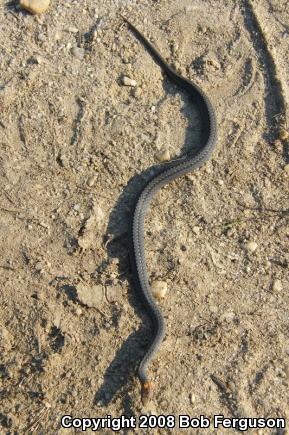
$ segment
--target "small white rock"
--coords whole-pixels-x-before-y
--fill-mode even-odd
[[[93,186],[95,183],[97,179],[98,178],[94,175],[92,176],[90,176],[87,181],[87,185],[90,187],[94,187]]]
[[[284,166],[284,169],[285,173],[289,175],[289,164],[288,164]]]
[[[192,229],[195,235],[199,235],[200,233],[200,227],[196,226],[194,226],[193,229]]]
[[[82,311],[80,307],[77,307],[75,311],[75,313],[78,317],[79,316],[82,314]]]
[[[164,162],[170,160],[170,153],[168,149],[163,149],[159,151],[155,154],[156,161],[157,159],[160,162]]]
[[[37,40],[40,42],[44,42],[46,40],[46,36],[45,34],[41,32],[41,34],[40,32],[37,36]]]
[[[133,79],[130,78],[126,76],[125,75],[122,79],[122,83],[124,86],[135,87],[137,86],[137,82]]]
[[[194,394],[192,392],[189,397],[190,399],[190,403],[193,404],[196,402],[196,398]]]
[[[274,281],[272,287],[273,290],[279,292],[277,291],[281,291],[283,287],[282,284],[281,280],[277,279],[275,280]]]
[[[73,33],[78,33],[79,31],[79,29],[75,27],[69,27],[67,30],[68,32]]]
[[[32,59],[36,62],[34,63],[41,64],[43,63],[43,58],[41,56],[37,55]]]
[[[20,6],[24,9],[28,11],[33,14],[40,14],[44,12],[48,9],[50,4],[50,0],[20,0]]]
[[[248,241],[245,246],[248,252],[253,253],[257,250],[258,246],[258,244],[256,242],[252,241]]]
[[[160,300],[164,298],[168,290],[168,287],[166,282],[164,281],[154,281],[153,283],[152,281],[151,290],[153,295],[156,299]]]

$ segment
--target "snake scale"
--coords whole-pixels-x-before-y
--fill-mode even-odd
[[[152,395],[152,383],[148,374],[148,366],[160,347],[165,335],[165,322],[162,314],[152,295],[145,259],[144,232],[144,227],[145,217],[151,202],[156,194],[163,186],[181,176],[198,168],[209,159],[216,145],[217,137],[217,126],[215,112],[210,100],[200,87],[178,74],[164,59],[155,48],[147,39],[127,18],[122,16],[122,17],[136,36],[144,45],[148,51],[173,83],[177,85],[179,89],[186,92],[192,99],[194,103],[198,108],[202,121],[200,150],[196,154],[192,155],[188,154],[176,160],[167,163],[159,167],[156,175],[146,183],[136,201],[133,210],[130,228],[130,256],[132,271],[136,288],[140,291],[153,324],[153,335],[151,343],[139,366],[138,375],[141,384],[142,390],[141,394],[144,405]]]

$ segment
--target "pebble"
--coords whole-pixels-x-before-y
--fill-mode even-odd
[[[63,154],[59,156],[59,161],[61,166],[64,167],[68,167],[69,165],[69,157],[68,159],[67,155]]]
[[[156,299],[160,300],[164,298],[168,290],[168,287],[166,282],[164,281],[154,281],[151,286],[151,290],[153,295]]]
[[[39,260],[35,265],[35,270],[39,272],[41,272],[43,268],[43,266],[41,262]]]
[[[248,241],[245,246],[248,252],[253,253],[257,250],[258,246],[258,244],[256,242],[252,241]]]
[[[158,151],[155,155],[156,160],[158,160],[160,162],[164,162],[170,160],[170,154],[169,150],[165,149]]]
[[[37,40],[40,42],[44,42],[46,39],[46,35],[43,33],[39,33],[37,36]]]
[[[192,392],[189,397],[190,399],[190,403],[193,404],[196,402],[196,397]]]
[[[130,78],[126,76],[125,75],[122,79],[122,83],[124,86],[135,87],[137,86],[137,82],[133,79]]]
[[[43,13],[48,9],[50,4],[50,0],[20,0],[20,6],[24,9],[28,11],[33,14],[39,14]]]
[[[68,32],[73,33],[78,33],[79,31],[79,29],[75,27],[69,27],[67,30]]]
[[[77,307],[75,310],[75,314],[78,316],[80,316],[82,313],[82,311],[80,307]]]
[[[85,54],[85,50],[83,48],[79,47],[73,47],[72,49],[72,53],[74,57],[75,57],[79,60],[83,60]]]
[[[42,64],[43,60],[43,58],[41,56],[37,55],[36,56],[32,58],[33,59],[31,60],[37,64]]]
[[[92,308],[90,307],[98,308],[103,302],[104,297],[103,288],[101,285],[98,285],[90,286],[82,283],[77,285],[76,290],[79,301],[86,306]]]
[[[90,176],[87,181],[87,185],[90,187],[93,187],[97,179],[98,178],[94,175],[92,176]]]
[[[280,140],[284,140],[288,139],[289,135],[288,131],[284,130],[286,129],[281,129],[279,132],[279,138]]]
[[[196,226],[195,225],[192,229],[192,231],[193,231],[195,235],[199,235],[201,230],[200,227]]]
[[[289,175],[289,164],[287,164],[286,166],[285,164],[284,171],[287,172],[285,173]]]
[[[283,287],[282,284],[282,283],[279,279],[275,279],[277,280],[274,280],[272,287],[273,290],[279,292],[277,291],[281,291]]]

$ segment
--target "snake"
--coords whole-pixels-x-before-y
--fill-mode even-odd
[[[182,91],[186,92],[198,108],[202,121],[199,149],[197,153],[188,152],[183,156],[160,165],[155,175],[145,183],[137,197],[132,209],[130,229],[130,245],[129,254],[134,283],[141,295],[147,312],[151,319],[153,328],[152,338],[149,346],[138,367],[138,376],[141,386],[141,400],[144,405],[152,398],[154,385],[148,373],[149,365],[159,350],[165,336],[165,323],[163,315],[152,294],[145,258],[144,227],[146,214],[153,199],[160,189],[170,182],[201,167],[211,156],[217,141],[217,123],[215,111],[210,99],[199,86],[181,75],[171,66],[165,60],[149,40],[125,17],[120,15],[137,38],[144,46],[169,79],[173,83]]]

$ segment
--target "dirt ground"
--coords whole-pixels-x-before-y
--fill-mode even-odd
[[[289,12],[286,0],[178,0],[126,0],[87,0],[53,1],[49,10],[38,18],[21,11],[17,2],[3,0],[0,6],[0,175],[1,179],[0,220],[0,434],[74,434],[74,429],[61,429],[61,416],[68,414],[74,417],[137,416],[141,414],[207,416],[222,414],[228,417],[284,417],[289,422],[289,371],[288,198],[289,162],[286,116],[288,101],[288,60]],[[165,149],[173,158],[197,146],[201,122],[197,107],[164,76],[158,66],[118,16],[119,11],[130,18],[150,39],[175,68],[203,88],[212,100],[218,117],[218,143],[212,159],[201,169],[166,186],[153,202],[146,220],[146,254],[151,281],[162,280],[168,284],[168,292],[161,305],[167,324],[167,337],[149,370],[155,385],[154,397],[145,408],[141,403],[137,368],[151,337],[151,324],[132,285],[128,254],[128,217],[136,196],[157,163],[156,155]],[[235,433],[234,429],[218,431],[212,428],[201,430],[188,429],[186,433]],[[257,434],[286,433],[282,431],[259,429]],[[136,81],[130,87],[123,84],[124,76]],[[136,428],[122,433],[150,433]],[[151,433],[172,433],[172,429],[158,429]]]

